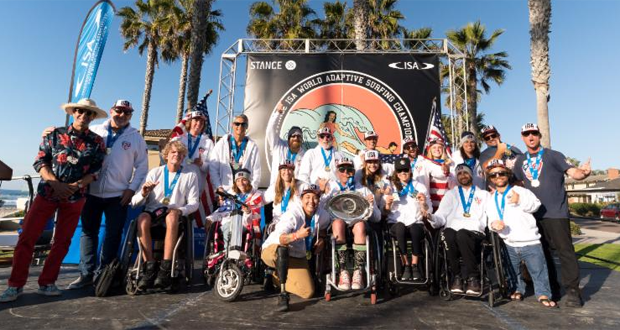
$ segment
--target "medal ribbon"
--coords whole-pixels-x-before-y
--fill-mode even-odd
[[[536,161],[535,166],[536,167],[532,166],[532,162],[531,157],[529,152],[526,153],[526,154],[528,165],[532,174],[532,179],[534,180],[538,180],[539,175],[540,163],[542,159],[542,156],[544,152],[544,148],[541,148],[536,157]]]
[[[235,160],[235,163],[239,163],[240,159],[244,152],[247,142],[247,137],[244,137],[243,141],[242,141],[240,146],[238,147],[235,140],[233,136],[231,134],[230,138],[230,142],[232,150],[232,154]]]
[[[187,159],[191,160],[198,146],[202,136],[202,133],[199,134],[196,139],[195,143],[192,146],[192,135],[188,133],[188,150],[189,148]]]
[[[338,185],[340,189],[340,191],[353,190],[354,190],[355,187],[353,177],[349,177],[347,181],[346,186],[341,185],[341,184],[338,180],[337,183]]]
[[[413,176],[415,166],[417,162],[418,158],[417,155],[415,159],[412,163],[411,161],[411,170]]]
[[[181,173],[182,169],[182,167],[180,167],[178,171],[176,173],[171,184],[169,186],[169,171],[167,166],[164,166],[164,197],[170,199],[173,191],[177,183]]]
[[[287,152],[287,160],[291,160],[289,161],[294,162],[296,157],[298,153],[291,153],[290,149],[288,149]]]
[[[476,159],[472,157],[464,160],[465,164],[473,171],[476,163]]]
[[[501,204],[498,202],[498,192],[496,191],[494,195],[496,208],[499,216],[501,221],[503,221],[505,208],[505,197],[512,187],[509,184],[502,195]]]
[[[399,196],[402,197],[408,195],[411,197],[414,197],[417,192],[413,186],[412,182],[414,182],[410,179],[406,187],[405,187],[399,192]]]
[[[118,130],[116,134],[113,134],[112,128],[110,124],[108,127],[108,134],[106,144],[106,148],[110,148],[111,149],[116,141],[120,135],[122,135],[125,129],[125,127],[122,128]]]
[[[469,215],[472,204],[475,190],[475,186],[472,185],[467,202],[465,202],[465,198],[462,186],[458,186],[459,193],[463,208],[464,212],[465,213]]]
[[[324,161],[325,167],[329,167],[332,159],[333,153],[333,148],[330,148],[329,151],[330,152],[329,157],[326,156],[325,151],[322,147],[321,150],[321,151]]]
[[[312,241],[316,223],[317,222],[318,212],[311,218],[309,224],[307,220],[306,221],[306,227],[310,227],[311,229],[310,235],[309,235],[305,238],[306,250],[307,252],[312,250]]]
[[[291,194],[291,190],[289,187],[286,191],[285,195],[282,197],[281,206],[281,213],[284,213],[286,210],[287,209]]]

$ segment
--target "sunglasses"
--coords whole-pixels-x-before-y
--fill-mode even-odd
[[[395,171],[398,173],[402,173],[406,172],[406,173],[410,172],[410,169],[400,169]]]
[[[332,135],[326,134],[320,134],[319,137],[321,139],[332,139]]]
[[[497,138],[499,136],[496,134],[490,134],[485,136],[484,135],[484,140],[486,141],[490,141],[489,140]]]
[[[85,109],[79,108],[75,108],[75,112],[76,112],[81,115],[81,114],[85,114],[90,117],[94,117],[96,114],[95,112]]]
[[[113,109],[116,113],[120,115],[121,114],[125,114],[127,116],[132,115],[133,111],[134,110],[126,109],[114,108],[116,109]]]
[[[489,173],[489,175],[487,175],[491,178],[506,177],[508,177],[508,172],[500,171],[502,172]]]
[[[233,125],[239,127],[237,126],[245,127],[243,128],[247,127],[247,123],[243,122],[233,122]]]
[[[524,137],[527,137],[531,135],[538,136],[539,134],[538,132],[532,131],[526,131],[528,132],[524,132],[520,134]]]
[[[342,167],[338,168],[338,170],[340,173],[353,173],[355,172],[354,168],[350,167]]]
[[[413,144],[409,144],[405,146],[404,145],[404,150],[413,150],[417,148],[417,145]]]

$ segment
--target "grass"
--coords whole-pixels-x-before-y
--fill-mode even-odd
[[[575,251],[580,254],[586,255],[588,256],[578,256],[579,260],[587,262],[603,267],[620,272],[620,262],[620,245],[616,244],[575,244]],[[615,264],[586,257],[591,256],[597,258],[604,259],[609,261],[613,261]]]

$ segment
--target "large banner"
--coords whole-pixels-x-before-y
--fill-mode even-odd
[[[279,105],[287,112],[276,128],[281,138],[285,139],[290,126],[301,126],[304,132],[305,148],[314,148],[317,144],[316,132],[319,127],[328,126],[335,132],[335,146],[351,158],[360,150],[364,149],[364,132],[374,131],[379,135],[378,148],[383,155],[401,153],[401,141],[408,136],[414,137],[420,145],[424,143],[434,99],[439,106],[440,92],[439,63],[437,55],[387,54],[254,54],[248,56],[245,92],[244,112],[250,119],[249,135],[260,145],[264,145],[265,130],[269,116]],[[268,185],[270,155],[266,155],[263,148],[262,155],[263,178],[261,186]]]

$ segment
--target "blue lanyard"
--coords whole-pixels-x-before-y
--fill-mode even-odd
[[[191,160],[198,146],[201,139],[202,133],[199,134],[196,139],[195,143],[192,146],[192,135],[188,133],[188,147],[189,151],[188,156],[187,158]]]
[[[476,158],[471,157],[473,158],[464,159],[465,164],[473,171],[476,163]]]
[[[414,173],[416,162],[417,164],[418,157],[416,156],[414,161],[412,162],[411,163],[411,170],[412,174]]]
[[[399,193],[399,196],[402,197],[408,195],[411,197],[414,197],[417,192],[413,186],[412,182],[414,181],[410,180],[407,185],[407,186],[402,189]]]
[[[526,153],[526,154],[528,165],[532,174],[532,179],[536,181],[539,177],[540,162],[541,162],[544,151],[544,148],[541,148],[536,157],[536,162],[535,167],[532,167],[532,162],[531,157],[529,152]]]
[[[498,214],[501,220],[503,221],[505,208],[505,198],[507,194],[512,187],[509,184],[502,195],[501,206],[500,205],[497,198],[498,196],[498,192],[496,191],[494,196],[495,198],[495,203]]]
[[[230,138],[230,142],[232,150],[232,153],[235,160],[235,163],[239,163],[239,161],[244,152],[247,142],[247,137],[245,137],[241,143],[242,144],[238,147],[235,140],[233,136],[231,134]]]
[[[290,149],[288,149],[287,152],[287,160],[289,160],[293,162],[294,162],[296,157],[298,153],[291,153]]]
[[[341,184],[338,180],[337,183],[338,185],[340,189],[340,191],[353,190],[354,190],[355,187],[354,182],[352,177],[349,177],[347,181],[346,186],[341,185]]]
[[[164,165],[164,192],[165,198],[170,198],[173,191],[177,183],[181,173],[182,169],[182,167],[180,167],[178,171],[177,171],[173,180],[171,184],[169,186],[169,171],[167,165]]]
[[[465,214],[469,214],[471,208],[475,190],[475,186],[472,185],[467,202],[465,202],[465,198],[462,186],[458,186],[459,193],[463,208]]]
[[[111,123],[108,127],[108,134],[106,144],[106,148],[110,148],[111,149],[118,138],[124,132],[125,128],[125,127],[122,128],[118,130],[116,134],[113,134]]]
[[[310,235],[309,235],[305,238],[306,250],[307,251],[311,251],[312,247],[312,241],[313,239],[316,222],[316,218],[318,217],[318,213],[315,213],[311,219],[309,224],[307,220],[306,221],[306,226],[311,228],[311,230]]]
[[[291,190],[289,187],[286,191],[285,195],[282,197],[281,206],[281,213],[282,213],[286,212],[286,208],[287,209],[291,194]]]
[[[246,195],[248,194],[238,194],[238,196],[237,194],[238,198],[240,201],[245,203],[248,196]]]
[[[329,167],[332,159],[333,153],[333,148],[330,148],[329,151],[330,152],[329,157],[326,156],[325,151],[321,146],[322,157],[323,155],[324,163],[326,168]]]

